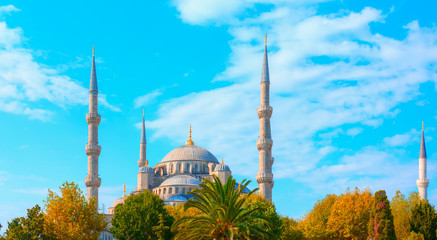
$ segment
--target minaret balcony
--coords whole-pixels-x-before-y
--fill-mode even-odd
[[[419,188],[426,187],[424,188],[428,187],[429,183],[429,179],[419,179],[416,181],[418,188]]]
[[[273,183],[273,174],[271,173],[257,173],[256,175],[256,179],[259,184],[262,183]]]
[[[273,108],[270,106],[259,106],[257,109],[257,113],[260,119],[262,118],[266,118],[270,119],[272,115]]]
[[[100,114],[96,113],[87,113],[86,115],[86,119],[88,124],[99,124],[101,119],[101,118]]]
[[[100,177],[94,178],[87,176],[89,177],[85,177],[85,183],[87,187],[100,187],[101,183],[101,179]]]
[[[101,146],[100,146],[97,144],[87,144],[85,147],[85,148],[87,155],[95,156],[99,156],[101,151]]]
[[[258,139],[256,143],[257,145],[258,150],[270,151],[272,147],[273,143],[273,140],[271,139]]]

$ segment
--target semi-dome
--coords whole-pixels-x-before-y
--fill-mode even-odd
[[[161,187],[167,186],[182,185],[195,185],[197,186],[202,182],[196,178],[186,175],[177,175],[175,176],[174,176],[165,180],[160,186]]]
[[[195,196],[191,194],[178,194],[180,195],[175,195],[167,199],[166,202],[185,202],[189,200],[191,198]]]
[[[204,161],[216,163],[219,163],[215,156],[212,153],[205,149],[199,146],[193,145],[183,145],[170,151],[163,159],[160,163],[167,162],[176,161],[191,160]]]

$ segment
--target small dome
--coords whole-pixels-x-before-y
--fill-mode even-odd
[[[247,187],[241,192],[244,194],[246,194],[250,192],[251,190]],[[237,190],[239,186],[239,184],[236,184],[235,190],[236,189]]]
[[[160,186],[161,187],[165,186],[184,185],[194,185],[198,186],[201,182],[201,181],[193,177],[186,175],[177,175],[175,176],[174,176],[165,180]]]
[[[147,165],[144,166],[139,169],[139,172],[144,173],[155,173],[152,167],[151,167]]]
[[[110,208],[114,208],[119,204],[123,204],[125,199],[127,198],[125,197],[121,197],[117,199],[116,199],[113,203]]]
[[[215,156],[212,153],[205,149],[199,146],[193,145],[183,145],[170,151],[163,159],[160,163],[167,162],[175,161],[190,160],[195,160],[206,161],[215,163],[219,163]]]
[[[231,171],[228,165],[227,165],[223,163],[218,165],[217,165],[214,170],[215,171]]]
[[[189,200],[191,198],[195,196],[191,194],[178,194],[180,195],[175,195],[167,199],[166,202],[185,202]]]

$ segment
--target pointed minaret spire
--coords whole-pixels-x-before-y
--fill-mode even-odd
[[[422,121],[422,126],[421,143],[419,157],[419,178],[416,182],[419,190],[419,195],[421,199],[427,199],[427,188],[429,184],[429,179],[427,179],[427,159],[425,143],[424,132],[423,126],[423,122]]]
[[[92,65],[91,74],[90,83],[89,92],[92,93],[98,93],[97,81],[95,65],[95,49],[93,45],[93,54]]]
[[[124,182],[123,193],[123,198],[126,198],[126,186]]]
[[[138,164],[139,168],[143,167],[143,166],[147,165],[146,154],[146,144],[147,146],[146,137],[145,123],[145,119],[144,108],[143,110],[142,128],[141,136],[140,147],[140,159],[138,160]]]
[[[265,44],[261,83],[261,90],[260,105],[257,110],[258,116],[260,120],[260,139],[257,140],[257,147],[259,151],[259,171],[256,176],[256,179],[259,184],[259,194],[263,196],[267,200],[272,201],[273,175],[272,171],[272,167],[273,161],[271,152],[273,143],[271,137],[270,118],[271,118],[273,109],[269,104],[269,87],[270,83],[269,74],[268,62],[267,49],[267,33],[265,39]]]
[[[87,187],[87,194],[88,202],[91,198],[95,197],[98,203],[98,189],[101,184],[101,179],[98,173],[98,158],[101,152],[101,148],[98,144],[98,126],[102,117],[98,113],[98,97],[97,82],[95,65],[94,52],[94,46],[93,48],[93,56],[91,73],[89,95],[89,113],[85,116],[88,124],[88,142],[86,146],[86,152],[88,156],[88,173],[85,179],[85,183]]]

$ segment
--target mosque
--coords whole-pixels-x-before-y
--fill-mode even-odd
[[[108,210],[107,219],[111,220],[113,216],[115,207],[119,204],[123,204],[125,199],[130,195],[137,194],[143,191],[149,191],[157,195],[168,205],[176,205],[187,201],[193,196],[188,193],[193,189],[198,188],[203,179],[213,180],[213,175],[217,176],[224,183],[232,173],[230,167],[221,160],[221,162],[208,150],[195,144],[191,137],[191,124],[190,126],[189,137],[185,144],[172,150],[154,167],[150,166],[146,156],[146,133],[144,115],[143,111],[142,127],[140,145],[140,156],[138,161],[137,188],[126,196],[125,186],[123,196],[115,200]],[[271,136],[270,120],[273,110],[269,103],[269,88],[270,84],[267,49],[267,36],[266,36],[261,80],[260,105],[257,110],[260,126],[259,138],[256,142],[259,154],[259,171],[256,176],[259,187],[259,194],[272,202],[273,175],[272,171],[273,159],[271,152],[273,143]],[[89,92],[89,113],[85,114],[88,127],[88,142],[85,148],[88,159],[88,171],[85,181],[87,188],[87,199],[95,197],[98,202],[98,192],[101,182],[98,172],[98,160],[101,150],[98,140],[98,127],[101,117],[98,111],[98,91],[95,61],[95,52],[93,47],[93,54]],[[101,239],[113,239],[111,233],[106,230],[101,234]]]

